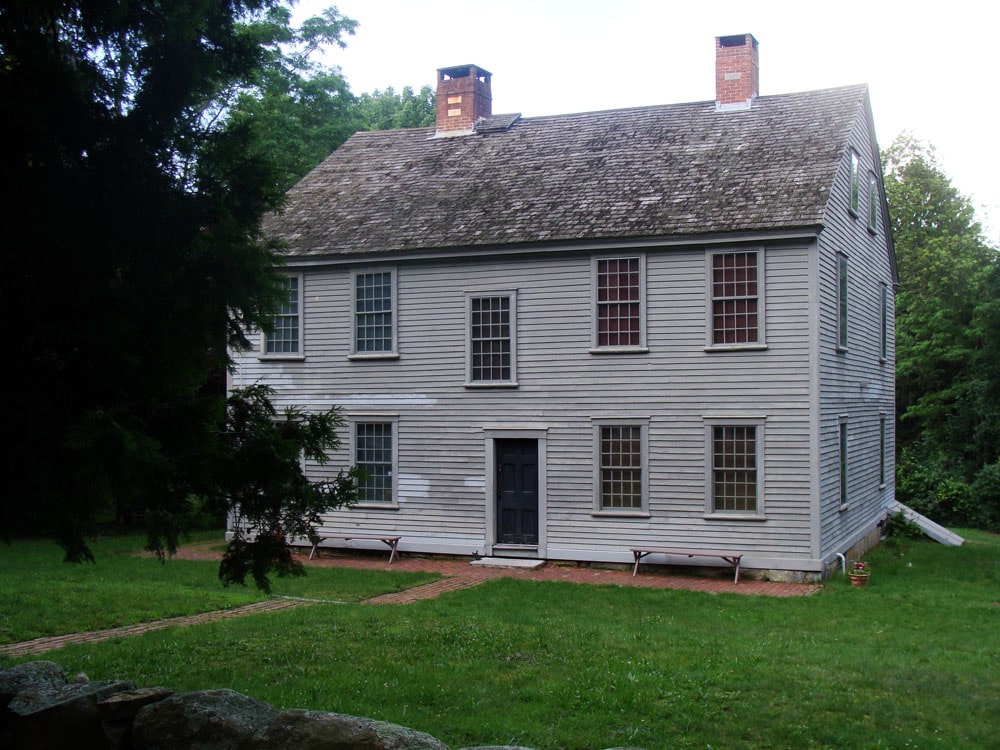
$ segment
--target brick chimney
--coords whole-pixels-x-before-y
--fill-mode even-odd
[[[438,69],[438,77],[436,97],[436,125],[438,134],[469,132],[473,130],[474,123],[481,117],[490,117],[492,113],[491,73],[472,64],[454,67]]]
[[[716,37],[716,109],[737,109],[748,108],[759,93],[759,76],[758,43],[752,34]]]

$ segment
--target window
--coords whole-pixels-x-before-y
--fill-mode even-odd
[[[646,481],[644,465],[646,454],[646,424],[603,422],[595,425],[595,434],[597,450],[596,462],[598,471],[597,494],[597,510],[602,511],[642,511],[646,503]]]
[[[363,504],[393,504],[396,495],[394,466],[396,462],[396,453],[394,436],[395,420],[390,421],[355,421],[353,433],[353,453],[355,465],[364,471],[366,476],[359,484],[358,493],[358,503]]]
[[[848,260],[846,256],[838,253],[838,349],[847,350],[848,342]]]
[[[487,295],[471,294],[467,296],[467,385],[515,385],[516,361],[516,295],[513,291]]]
[[[394,273],[390,270],[355,273],[353,277],[354,341],[353,354],[360,356],[391,356],[395,354],[396,338],[393,317],[395,292],[393,280]]]
[[[850,165],[850,211],[852,215],[857,216],[859,212],[860,187],[859,182],[859,162],[857,153],[852,150]]]
[[[285,295],[272,321],[272,332],[264,335],[263,348],[264,355],[275,357],[301,355],[302,350],[301,335],[301,276],[285,276],[279,283]]]
[[[710,511],[717,514],[744,514],[761,515],[760,488],[761,474],[760,470],[759,451],[763,429],[762,425],[742,420],[736,423],[719,422],[708,425],[709,433],[711,464],[710,473]]]
[[[885,283],[880,283],[880,305],[881,309],[880,320],[880,361],[887,361],[888,347],[888,329],[889,323],[888,319],[889,311],[888,288]]]
[[[600,350],[641,349],[644,345],[645,334],[643,322],[644,276],[642,257],[596,259],[594,267],[596,297],[594,346]]]
[[[879,482],[880,486],[884,487],[886,483],[886,471],[887,467],[886,450],[886,414],[880,414],[879,421],[879,456],[880,460],[879,467]]]
[[[848,502],[848,426],[846,418],[842,417],[839,424],[839,438],[838,443],[839,465],[839,494],[840,510],[846,510]]]
[[[878,189],[875,174],[869,173],[869,217],[868,228],[872,233],[876,233],[877,225]]]
[[[709,253],[708,257],[710,286],[710,323],[709,347],[723,347],[763,345],[763,279],[760,270],[761,251]]]

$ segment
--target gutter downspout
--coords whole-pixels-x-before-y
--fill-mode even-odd
[[[846,556],[842,553],[835,553],[838,558],[840,558],[842,568],[842,572],[846,575]]]

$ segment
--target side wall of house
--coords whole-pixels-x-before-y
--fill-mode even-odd
[[[330,532],[401,534],[401,550],[488,555],[493,548],[490,459],[493,437],[540,436],[540,555],[553,559],[628,562],[633,545],[743,552],[745,567],[819,571],[812,508],[810,325],[812,320],[810,275],[816,252],[812,241],[722,247],[763,250],[766,348],[731,351],[706,351],[709,304],[705,247],[611,250],[599,256],[641,256],[645,266],[646,352],[593,354],[593,267],[590,253],[403,261],[358,267],[334,266],[303,268],[303,357],[298,360],[262,360],[257,350],[238,355],[232,387],[263,381],[276,389],[278,402],[317,410],[339,405],[347,417],[367,421],[392,420],[396,442],[396,503],[391,507],[359,507],[330,514],[324,527]],[[707,419],[752,419],[761,425],[762,514],[736,519],[709,513]],[[516,291],[516,388],[483,388],[466,386],[467,293]],[[609,419],[645,425],[647,449],[643,463],[649,498],[642,513],[599,512],[595,499],[595,421]],[[391,269],[396,282],[397,359],[352,359],[352,270]],[[344,446],[326,467],[309,466],[312,476],[329,476],[353,462],[349,430],[344,430]]]
[[[818,447],[820,480],[818,497],[820,554],[828,568],[838,563],[837,552],[856,558],[878,535],[877,525],[894,497],[894,389],[895,363],[893,272],[887,244],[888,217],[883,213],[882,176],[869,119],[863,109],[845,150],[827,209],[826,226],[820,238],[816,277],[819,302],[818,371],[817,396],[820,420],[814,439]],[[847,321],[846,344],[841,340],[841,263],[847,263]],[[851,210],[851,154],[858,158],[859,196],[857,213]],[[869,201],[869,175],[874,176],[878,195],[875,227],[870,228]],[[883,292],[885,296],[885,321],[883,330]]]

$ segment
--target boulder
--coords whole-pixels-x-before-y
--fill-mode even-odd
[[[36,661],[19,665],[6,670],[0,670],[0,708],[6,707],[17,694],[27,692],[38,694],[53,693],[68,684],[66,673],[60,665],[50,661]]]
[[[449,750],[446,745],[430,735],[391,723],[328,712],[297,710],[282,711],[255,739],[254,747],[263,750],[280,749],[319,750]]]
[[[278,713],[271,705],[228,689],[217,689],[178,694],[145,706],[139,710],[132,727],[132,740],[135,750],[174,750],[181,747],[190,750],[239,750],[248,746],[256,733],[265,729]]]

